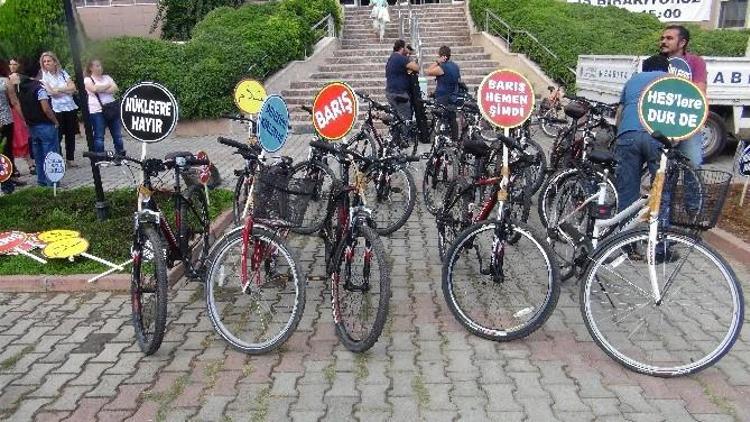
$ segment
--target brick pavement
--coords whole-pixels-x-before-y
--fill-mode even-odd
[[[557,309],[543,328],[521,341],[497,343],[470,336],[454,319],[445,305],[440,286],[441,267],[436,252],[436,229],[420,200],[407,225],[383,243],[393,259],[391,303],[388,324],[378,343],[366,355],[351,354],[338,344],[331,320],[330,299],[322,281],[310,278],[304,316],[296,333],[277,353],[251,357],[231,350],[211,329],[200,284],[179,282],[170,299],[168,332],[161,348],[153,357],[143,357],[133,339],[128,296],[121,294],[0,294],[0,420],[170,420],[459,420],[550,420],[715,421],[750,420],[750,337],[746,329],[729,355],[714,366],[695,376],[665,380],[630,373],[608,358],[590,339],[579,313],[577,285],[564,283]],[[316,238],[293,237],[290,242],[300,257],[301,267],[309,277],[322,276],[322,242]],[[153,148],[154,152],[179,146],[204,147],[225,163],[240,163],[209,138],[179,139]],[[303,137],[294,138],[285,154],[304,156]],[[748,280],[748,267],[734,263],[740,280]],[[109,187],[119,183],[112,177]]]

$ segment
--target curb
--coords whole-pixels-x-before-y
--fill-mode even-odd
[[[705,233],[704,240],[712,246],[716,247],[723,254],[727,255],[727,257],[743,266],[750,272],[750,244],[737,237],[729,232],[719,228],[715,228]]]
[[[128,291],[130,287],[130,274],[113,274],[100,279],[93,283],[88,283],[88,280],[96,274],[77,274],[65,276],[45,275],[30,275],[4,276],[0,277],[0,292],[21,293],[80,292],[113,291]],[[210,235],[212,243],[217,239],[232,222],[232,210],[227,210],[216,218],[210,227]],[[172,286],[184,276],[184,267],[181,263],[168,270],[169,285]]]

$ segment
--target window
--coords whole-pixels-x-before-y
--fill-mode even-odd
[[[721,2],[718,26],[720,28],[728,28],[745,27],[746,25],[747,8],[748,0],[730,0]]]

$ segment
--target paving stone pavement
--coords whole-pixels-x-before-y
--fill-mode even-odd
[[[441,268],[436,251],[436,230],[431,216],[425,211],[420,198],[412,216],[403,228],[383,242],[392,260],[392,295],[388,322],[381,338],[369,352],[358,356],[345,350],[337,341],[332,322],[329,294],[319,276],[323,276],[321,239],[297,236],[290,240],[308,277],[307,305],[298,330],[277,353],[251,357],[232,350],[214,333],[206,313],[202,285],[180,281],[170,295],[168,332],[158,353],[144,358],[135,343],[128,295],[118,293],[0,294],[0,419],[18,421],[227,420],[359,420],[366,421],[403,420],[660,421],[750,421],[750,334],[745,330],[731,352],[721,362],[697,375],[676,379],[661,379],[632,374],[608,358],[590,339],[579,313],[577,285],[564,283],[558,306],[545,326],[525,339],[508,343],[497,343],[471,336],[454,320],[443,299],[440,282]],[[205,149],[225,170],[242,163],[210,137],[173,139],[149,148],[154,157],[172,149]],[[305,155],[304,136],[294,136],[284,153],[298,158]],[[72,169],[68,186],[89,184],[87,168]],[[747,292],[750,269],[739,263],[732,263]],[[106,187],[126,185],[121,178],[105,173]]]

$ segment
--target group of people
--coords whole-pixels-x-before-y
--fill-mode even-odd
[[[51,186],[43,171],[45,158],[49,152],[61,153],[64,139],[67,167],[77,167],[75,160],[76,135],[80,132],[78,120],[79,104],[79,92],[74,81],[54,53],[49,51],[41,54],[38,61],[13,58],[7,61],[0,58],[0,152],[8,157],[13,167],[12,177],[0,186],[2,193],[12,193],[16,186],[25,184],[18,178],[22,175],[16,165],[16,160],[22,158],[26,160],[30,174],[36,176],[38,186]],[[109,75],[105,75],[100,61],[93,58],[86,64],[84,84],[88,100],[89,117],[94,135],[94,151],[103,151],[105,128],[109,128],[117,153],[124,153],[119,116],[104,112],[105,105],[114,101],[118,86]]]

